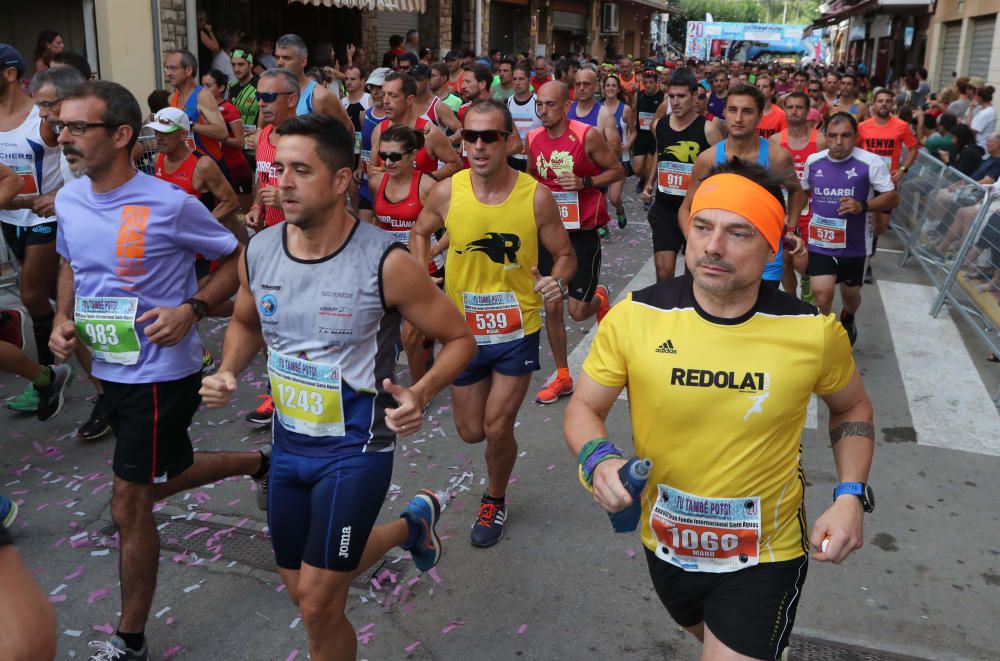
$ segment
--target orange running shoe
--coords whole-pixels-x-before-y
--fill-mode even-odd
[[[598,323],[600,323],[610,310],[612,306],[609,289],[604,285],[598,285],[595,290],[594,297],[599,299],[599,304],[596,316]]]
[[[253,411],[246,415],[246,420],[250,423],[261,426],[270,424],[274,413],[274,406],[273,397],[269,394],[258,396],[258,399],[263,400],[259,406]]]
[[[561,397],[571,395],[574,389],[573,378],[564,379],[556,376],[541,390],[536,394],[535,401],[539,403],[546,404],[554,403]]]

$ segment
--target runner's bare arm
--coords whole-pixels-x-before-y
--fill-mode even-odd
[[[205,120],[205,123],[196,123],[192,125],[192,131],[210,138],[222,141],[228,136],[228,131],[224,120],[212,94],[206,89],[201,89],[198,94],[197,101],[198,111]]]
[[[541,279],[537,284],[544,287],[543,283],[559,278],[565,283],[569,283],[575,273],[577,265],[575,253],[573,249],[567,232],[561,220],[555,199],[551,192],[543,185],[537,185],[535,191],[533,202],[535,218],[540,243],[549,253],[553,259],[551,275]],[[543,291],[537,287],[535,291]]]
[[[788,192],[788,200],[783,241],[785,246],[793,256],[804,256],[806,252],[806,245],[803,237],[798,237],[795,233],[802,211],[808,199],[806,194],[794,169],[794,161],[790,151],[779,147],[771,152],[773,155],[773,168],[778,171],[784,170],[787,174],[785,185]]]
[[[313,93],[313,106],[314,112],[330,116],[338,120],[347,130],[350,135],[354,136],[354,126],[347,114],[346,110],[341,102],[334,94],[324,87],[317,85]]]
[[[373,199],[377,195],[379,188],[381,184],[382,177],[386,176],[385,172],[381,172],[374,175],[370,175],[368,179],[367,185],[371,194]]]
[[[591,160],[604,169],[602,173],[592,178],[594,187],[603,187],[624,179],[624,170],[618,156],[599,131],[589,130],[586,134],[586,151]],[[579,185],[582,189],[582,180]]]
[[[598,113],[598,127],[607,142],[615,155],[620,158],[622,147],[622,143],[617,128],[614,114],[602,105]]]
[[[216,408],[227,403],[237,384],[236,377],[243,371],[264,345],[256,306],[249,285],[243,254],[241,250],[237,256],[239,285],[232,316],[228,324],[224,339],[222,360],[218,372],[204,378],[200,392],[208,408]]]
[[[847,386],[836,393],[822,396],[830,411],[830,437],[837,470],[838,482],[860,482],[867,483],[874,452],[873,409],[859,374],[856,370]],[[815,522],[810,535],[810,542],[817,551],[813,555],[814,559],[839,564],[853,551],[861,548],[863,541],[863,509],[859,498],[852,496],[841,496]],[[824,539],[829,539],[829,546],[825,552],[820,551]]]
[[[438,183],[432,188],[415,225],[411,231],[409,249],[419,263],[427,263],[430,257],[429,253],[432,234],[442,227],[447,216],[451,191],[451,182],[449,178]]]
[[[454,111],[449,106],[444,103],[438,103],[435,109],[435,111],[441,125],[453,131],[460,131],[462,127]]]
[[[462,169],[462,163],[459,155],[450,145],[443,132],[435,126],[428,124],[425,136],[428,152],[431,157],[445,164],[433,173],[434,177],[440,181],[450,177]]]
[[[506,142],[506,150],[505,152],[508,157],[524,153],[524,143],[519,133],[515,128]]]
[[[462,315],[450,299],[433,283],[428,275],[424,259],[419,259],[404,250],[395,249],[384,259],[381,277],[386,307],[398,309],[405,320],[422,333],[441,342],[443,346],[432,367],[420,380],[409,389],[416,397],[416,415],[422,417],[421,411],[433,396],[454,381],[476,354],[476,343]],[[409,420],[403,419],[402,423],[409,429]]]
[[[370,160],[368,168],[369,179],[380,173],[385,172],[381,160],[378,156],[379,146],[380,146],[381,124],[378,124],[373,130],[371,138],[371,145]]]
[[[712,119],[714,121],[706,122],[705,127],[705,136],[710,146],[714,146],[723,139],[723,135],[717,119]]]
[[[57,286],[57,302],[52,332],[50,336],[49,347],[58,359],[66,361],[76,348],[76,330],[73,322],[75,303],[75,285],[74,276],[70,262],[63,258],[60,263]]]
[[[665,98],[659,105],[654,113],[652,120],[654,123],[660,119],[666,116],[667,112],[668,105],[669,101]],[[652,125],[651,126],[651,130],[653,130]]]
[[[577,457],[584,446],[591,440],[604,438],[616,443],[615,438],[610,438],[605,421],[608,413],[622,391],[622,387],[611,387],[602,385],[593,380],[585,371],[581,371],[577,379],[574,392],[567,406],[563,423],[563,429],[566,443],[573,456]],[[594,498],[602,508],[610,512],[620,511],[631,504],[631,498],[618,477],[617,472],[626,460],[608,459],[599,464],[593,475]]]
[[[231,136],[227,134],[227,136],[223,142],[227,146],[242,150],[244,149],[245,143],[245,135],[242,120],[241,118],[228,123],[229,128],[232,132]]]
[[[637,136],[637,132],[634,126],[635,118],[634,112],[630,106],[626,106],[623,110],[623,120],[625,131],[625,141],[623,147],[624,150],[630,150]]]
[[[194,186],[200,193],[211,193],[216,201],[216,205],[212,211],[212,215],[221,222],[225,218],[239,209],[239,204],[237,196],[230,183],[225,177],[217,164],[210,158],[199,158],[194,171]]]
[[[0,208],[8,208],[8,204],[16,197],[23,187],[23,182],[17,174],[7,166],[0,163]]]
[[[4,658],[14,661],[32,659],[53,659],[56,654],[56,620],[52,605],[33,578],[32,572],[19,556],[12,544],[0,546],[0,584],[4,585],[0,593],[0,640],[3,644]]]

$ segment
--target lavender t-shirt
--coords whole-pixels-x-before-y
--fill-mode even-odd
[[[55,202],[60,224],[57,240],[57,252],[70,263],[73,271],[76,297],[138,298],[136,317],[155,307],[177,307],[196,293],[195,256],[199,253],[211,260],[233,253],[238,245],[234,236],[212,216],[203,204],[174,185],[138,172],[127,183],[107,193],[93,193],[89,176],[69,182],[58,192]],[[151,383],[180,379],[197,372],[201,366],[201,343],[195,328],[178,344],[168,347],[149,342],[142,331],[152,320],[135,325],[139,341],[138,361],[128,365],[93,360],[93,375],[103,380],[122,383]]]
[[[813,216],[810,222],[808,251],[838,257],[865,257],[871,252],[872,229],[867,213],[838,215],[841,198],[849,197],[860,201],[869,199],[873,190],[878,194],[895,190],[887,168],[879,156],[856,147],[846,159],[838,161],[831,159],[827,150],[810,155],[805,164],[802,179],[802,188],[811,193],[811,208]]]

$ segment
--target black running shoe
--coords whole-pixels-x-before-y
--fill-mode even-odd
[[[68,364],[57,364],[49,366],[51,376],[49,385],[44,387],[36,387],[39,397],[38,407],[36,412],[37,418],[41,421],[49,420],[59,413],[64,404],[65,390],[72,381],[73,375],[72,367]]]
[[[497,502],[484,495],[482,499],[476,521],[472,526],[470,541],[473,546],[484,548],[491,547],[499,542],[503,535],[506,516],[506,504]]]
[[[849,338],[852,348],[855,344],[858,336],[858,332],[855,319],[852,317],[846,321],[842,318],[840,320]]]
[[[86,422],[78,428],[77,433],[78,438],[85,440],[93,440],[101,437],[110,431],[110,425],[104,408],[103,395],[99,395],[96,400],[92,409],[90,416]]]

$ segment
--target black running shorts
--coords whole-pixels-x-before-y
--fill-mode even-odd
[[[679,227],[678,215],[676,211],[654,202],[648,213],[648,221],[652,230],[653,252],[667,251],[679,253],[687,241]]]
[[[632,157],[641,156],[652,155],[656,153],[656,140],[652,133],[648,131],[638,131],[632,147]]]
[[[807,275],[813,276],[836,275],[836,282],[851,287],[863,287],[864,275],[868,257],[834,257],[829,255],[810,252],[808,256]]]
[[[570,240],[576,256],[577,262],[576,272],[568,284],[568,297],[585,302],[591,302],[599,282],[602,254],[601,243],[596,229],[589,230],[578,230],[569,232]],[[544,276],[551,275],[553,263],[552,257],[544,247],[539,243],[538,252],[538,270]]]
[[[200,371],[179,380],[144,384],[127,384],[101,380],[104,390],[104,404],[110,425],[116,437],[113,465],[114,474],[125,481],[143,484],[162,483],[179,475],[193,464],[193,448],[188,432],[193,416],[202,401],[199,392],[202,376]]]
[[[740,654],[757,659],[779,659],[788,644],[807,571],[808,556],[788,561],[765,563],[730,573],[688,572],[658,558],[652,551],[645,549],[648,567],[657,594],[673,619],[682,627],[692,627],[702,622],[723,644]]]
[[[15,256],[19,263],[23,263],[26,255],[26,246],[42,245],[56,241],[57,221],[41,223],[30,227],[16,226],[5,222],[1,223],[3,237],[8,246]]]

